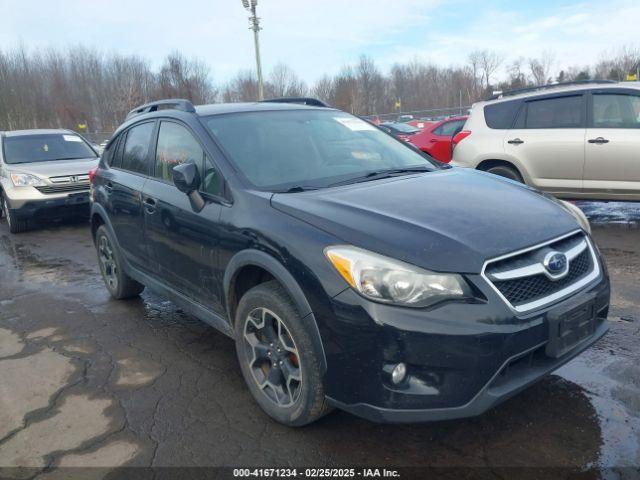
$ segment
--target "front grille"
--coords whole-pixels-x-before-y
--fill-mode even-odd
[[[579,255],[571,261],[568,274],[560,280],[553,281],[543,274],[534,275],[511,280],[501,281],[494,281],[494,284],[506,299],[514,306],[520,305],[541,299],[572,284],[588,274],[591,269],[592,263],[590,252],[587,248]]]
[[[43,194],[50,194],[70,192],[76,192],[89,191],[90,186],[89,183],[75,183],[73,184],[60,185],[50,186],[42,186],[34,187]]]
[[[546,305],[575,291],[599,275],[598,265],[594,261],[594,255],[592,247],[585,235],[581,232],[524,251],[488,262],[483,272],[483,276],[506,301],[512,307],[521,312],[526,311]],[[544,257],[552,252],[562,252],[567,256],[568,266],[562,276],[550,274],[544,266],[543,261]]]

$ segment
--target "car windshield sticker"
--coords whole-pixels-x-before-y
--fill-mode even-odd
[[[80,142],[82,141],[80,137],[73,135],[63,135],[63,139],[68,142]]]
[[[357,118],[349,117],[334,117],[334,119],[346,127],[353,131],[360,131],[375,130],[375,127],[367,122]]]

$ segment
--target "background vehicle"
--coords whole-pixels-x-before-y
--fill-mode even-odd
[[[97,165],[98,155],[85,140],[74,132],[67,130],[21,130],[0,133],[0,191],[3,215],[7,220],[12,233],[22,232],[28,228],[28,221],[33,218],[75,215],[89,215],[89,171]]]
[[[409,114],[402,114],[404,115],[399,115],[397,119],[397,123],[407,123],[413,120],[414,120],[414,116]]]
[[[454,138],[454,165],[480,169],[522,182],[562,198],[581,198],[611,200],[640,200],[640,82],[624,82],[591,81],[539,87],[506,93],[494,100],[475,104],[463,131]]]
[[[408,138],[410,142],[421,150],[427,153],[437,160],[443,163],[447,163],[451,161],[452,145],[452,139],[462,128],[468,117],[464,116],[460,117],[455,117],[427,126],[421,131]]]
[[[103,279],[113,298],[128,298],[150,287],[233,338],[243,376],[257,403],[274,419],[288,425],[303,425],[322,417],[333,405],[375,421],[415,422],[478,415],[574,357],[607,332],[609,281],[582,215],[535,191],[491,175],[441,165],[361,119],[335,109],[287,103],[218,104],[195,107],[186,100],[165,100],[136,108],[110,141],[93,178],[92,229]]]
[[[379,125],[379,129],[380,128],[385,131],[404,141],[409,141],[409,138],[414,135],[420,131],[420,129],[411,125],[405,123],[393,122],[384,122]]]

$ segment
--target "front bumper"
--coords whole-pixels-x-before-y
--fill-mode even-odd
[[[368,302],[351,290],[346,290],[333,299],[334,320],[323,333],[328,367],[324,385],[331,404],[354,414],[378,422],[414,422],[442,420],[476,416],[516,394],[575,357],[602,337],[608,329],[607,320],[610,290],[607,274],[603,274],[583,290],[544,310],[517,316],[487,290],[477,277],[472,283],[482,289],[489,301],[474,303],[449,303],[427,311],[394,307]],[[556,358],[547,355],[547,346],[550,342],[550,325],[557,312],[573,305],[593,301],[596,318],[593,332]],[[399,386],[392,385],[388,375],[389,366],[401,362],[407,364],[408,378]]]
[[[20,206],[15,206],[10,197],[8,200],[9,208],[17,219],[50,218],[69,216],[77,216],[84,215],[88,216],[89,212],[89,191],[86,192],[74,193],[53,198],[46,198],[34,200],[22,200],[18,202]]]

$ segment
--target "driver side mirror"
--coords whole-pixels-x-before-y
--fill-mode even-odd
[[[186,163],[176,166],[172,170],[173,182],[177,189],[186,194],[189,198],[192,209],[196,212],[200,212],[205,207],[205,202],[198,190],[201,184],[201,180],[199,172],[196,165],[192,163]]]

